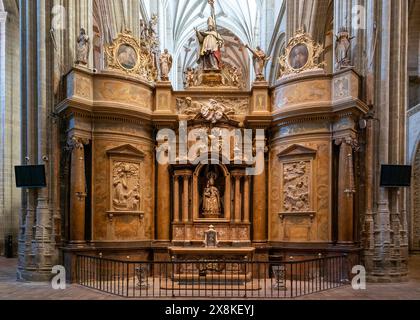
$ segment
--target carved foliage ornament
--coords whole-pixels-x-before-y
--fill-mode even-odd
[[[313,41],[310,35],[301,29],[296,32],[294,37],[290,39],[284,55],[279,58],[280,70],[280,78],[292,74],[298,74],[304,71],[319,69],[325,66],[325,62],[319,63],[319,59],[324,50],[323,50],[322,46]]]
[[[150,50],[148,45],[141,40],[140,41],[133,37],[131,31],[126,31],[123,34],[119,34],[112,44],[105,46],[105,51],[107,68],[113,70],[119,70],[135,76],[137,76],[146,81],[153,82],[157,80],[157,69],[154,62],[154,57]]]

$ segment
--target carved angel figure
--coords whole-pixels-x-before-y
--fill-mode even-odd
[[[195,69],[190,67],[189,66],[185,72],[184,71],[185,77],[185,88],[189,88],[194,86],[195,84]]]

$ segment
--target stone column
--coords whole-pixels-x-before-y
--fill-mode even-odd
[[[354,198],[355,188],[354,184],[353,153],[352,144],[354,140],[349,138],[347,139],[340,139],[336,140],[336,144],[340,146],[339,164],[338,183],[338,241],[341,243],[353,243],[354,239]]]
[[[267,188],[266,173],[266,169],[264,169],[263,174],[253,177],[253,242],[260,243],[265,243],[267,240]]]
[[[183,201],[182,205],[183,209],[182,214],[182,219],[183,223],[188,223],[189,221],[189,193],[190,195],[189,188],[189,181],[191,177],[191,172],[184,172],[183,175]]]
[[[171,223],[170,218],[170,189],[169,164],[159,164],[158,162],[157,167],[157,241],[170,241],[170,227]]]
[[[249,223],[250,221],[250,206],[249,208],[250,202],[250,177],[248,176],[244,176],[244,195],[243,199],[244,215],[244,223]]]
[[[233,176],[235,181],[235,195],[234,204],[235,202],[234,209],[234,221],[236,224],[241,223],[242,219],[241,214],[241,187],[241,180],[242,174],[238,172],[234,173],[233,172]]]
[[[85,168],[84,145],[88,142],[78,137],[72,137],[69,142],[69,145],[72,150],[71,157],[70,188],[70,244],[78,246],[83,246],[85,243],[85,210],[86,188]]]
[[[3,240],[6,232],[7,223],[6,220],[6,209],[4,204],[6,200],[4,196],[5,192],[5,160],[6,155],[5,152],[5,142],[6,134],[5,136],[6,126],[6,68],[5,64],[6,52],[5,48],[6,40],[6,30],[5,32],[7,13],[5,12],[0,12],[0,146],[1,144],[0,153],[0,226],[0,255],[1,253]]]
[[[179,223],[180,219],[179,204],[179,195],[180,197],[179,190],[179,178],[176,174],[174,177],[174,192],[173,196],[174,210],[174,223]]]

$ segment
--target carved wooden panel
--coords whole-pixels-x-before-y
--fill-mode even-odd
[[[140,167],[141,166],[140,162],[134,162],[114,160],[112,162],[112,174],[111,197],[112,201],[111,206],[113,211],[125,211],[140,212],[141,207],[140,205],[141,199],[140,192],[141,188]]]
[[[311,165],[311,161],[299,161],[297,162],[285,163],[283,166],[283,211],[288,213],[299,212],[306,212],[311,211],[310,196],[310,187],[312,170]]]

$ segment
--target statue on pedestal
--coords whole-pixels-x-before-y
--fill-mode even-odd
[[[89,54],[90,48],[90,41],[89,37],[86,33],[85,29],[81,27],[80,32],[80,34],[77,40],[76,61],[77,64],[85,65],[85,67],[88,63]]]
[[[336,67],[338,70],[349,67],[351,66],[349,56],[349,52],[351,45],[351,40],[355,38],[354,37],[350,37],[350,35],[346,27],[342,27],[336,37]]]
[[[249,45],[246,45],[246,48],[251,51],[252,55],[253,53],[254,68],[256,76],[256,80],[259,81],[263,81],[265,80],[264,73],[265,67],[267,63],[271,58],[272,57],[267,57],[266,53],[258,46],[257,46],[255,50],[249,47]]]
[[[219,217],[221,213],[221,207],[220,194],[218,189],[214,186],[215,184],[216,175],[214,172],[210,172],[207,176],[208,179],[207,186],[204,190],[203,203],[203,215],[207,217]]]
[[[204,31],[200,31],[195,28],[196,33],[198,41],[200,45],[199,52],[199,58],[197,63],[202,66],[203,70],[221,70],[221,49],[224,44],[224,40],[217,30],[216,19],[214,9],[214,0],[209,0],[212,10],[212,16],[208,20],[208,30]]]
[[[195,69],[190,67],[189,66],[185,72],[184,71],[185,77],[184,87],[187,88],[193,87],[195,84]]]
[[[173,62],[173,58],[172,57],[170,53],[169,55],[168,49],[165,49],[163,53],[161,55],[159,59],[160,68],[161,78],[162,81],[169,81],[169,74],[171,70]]]

